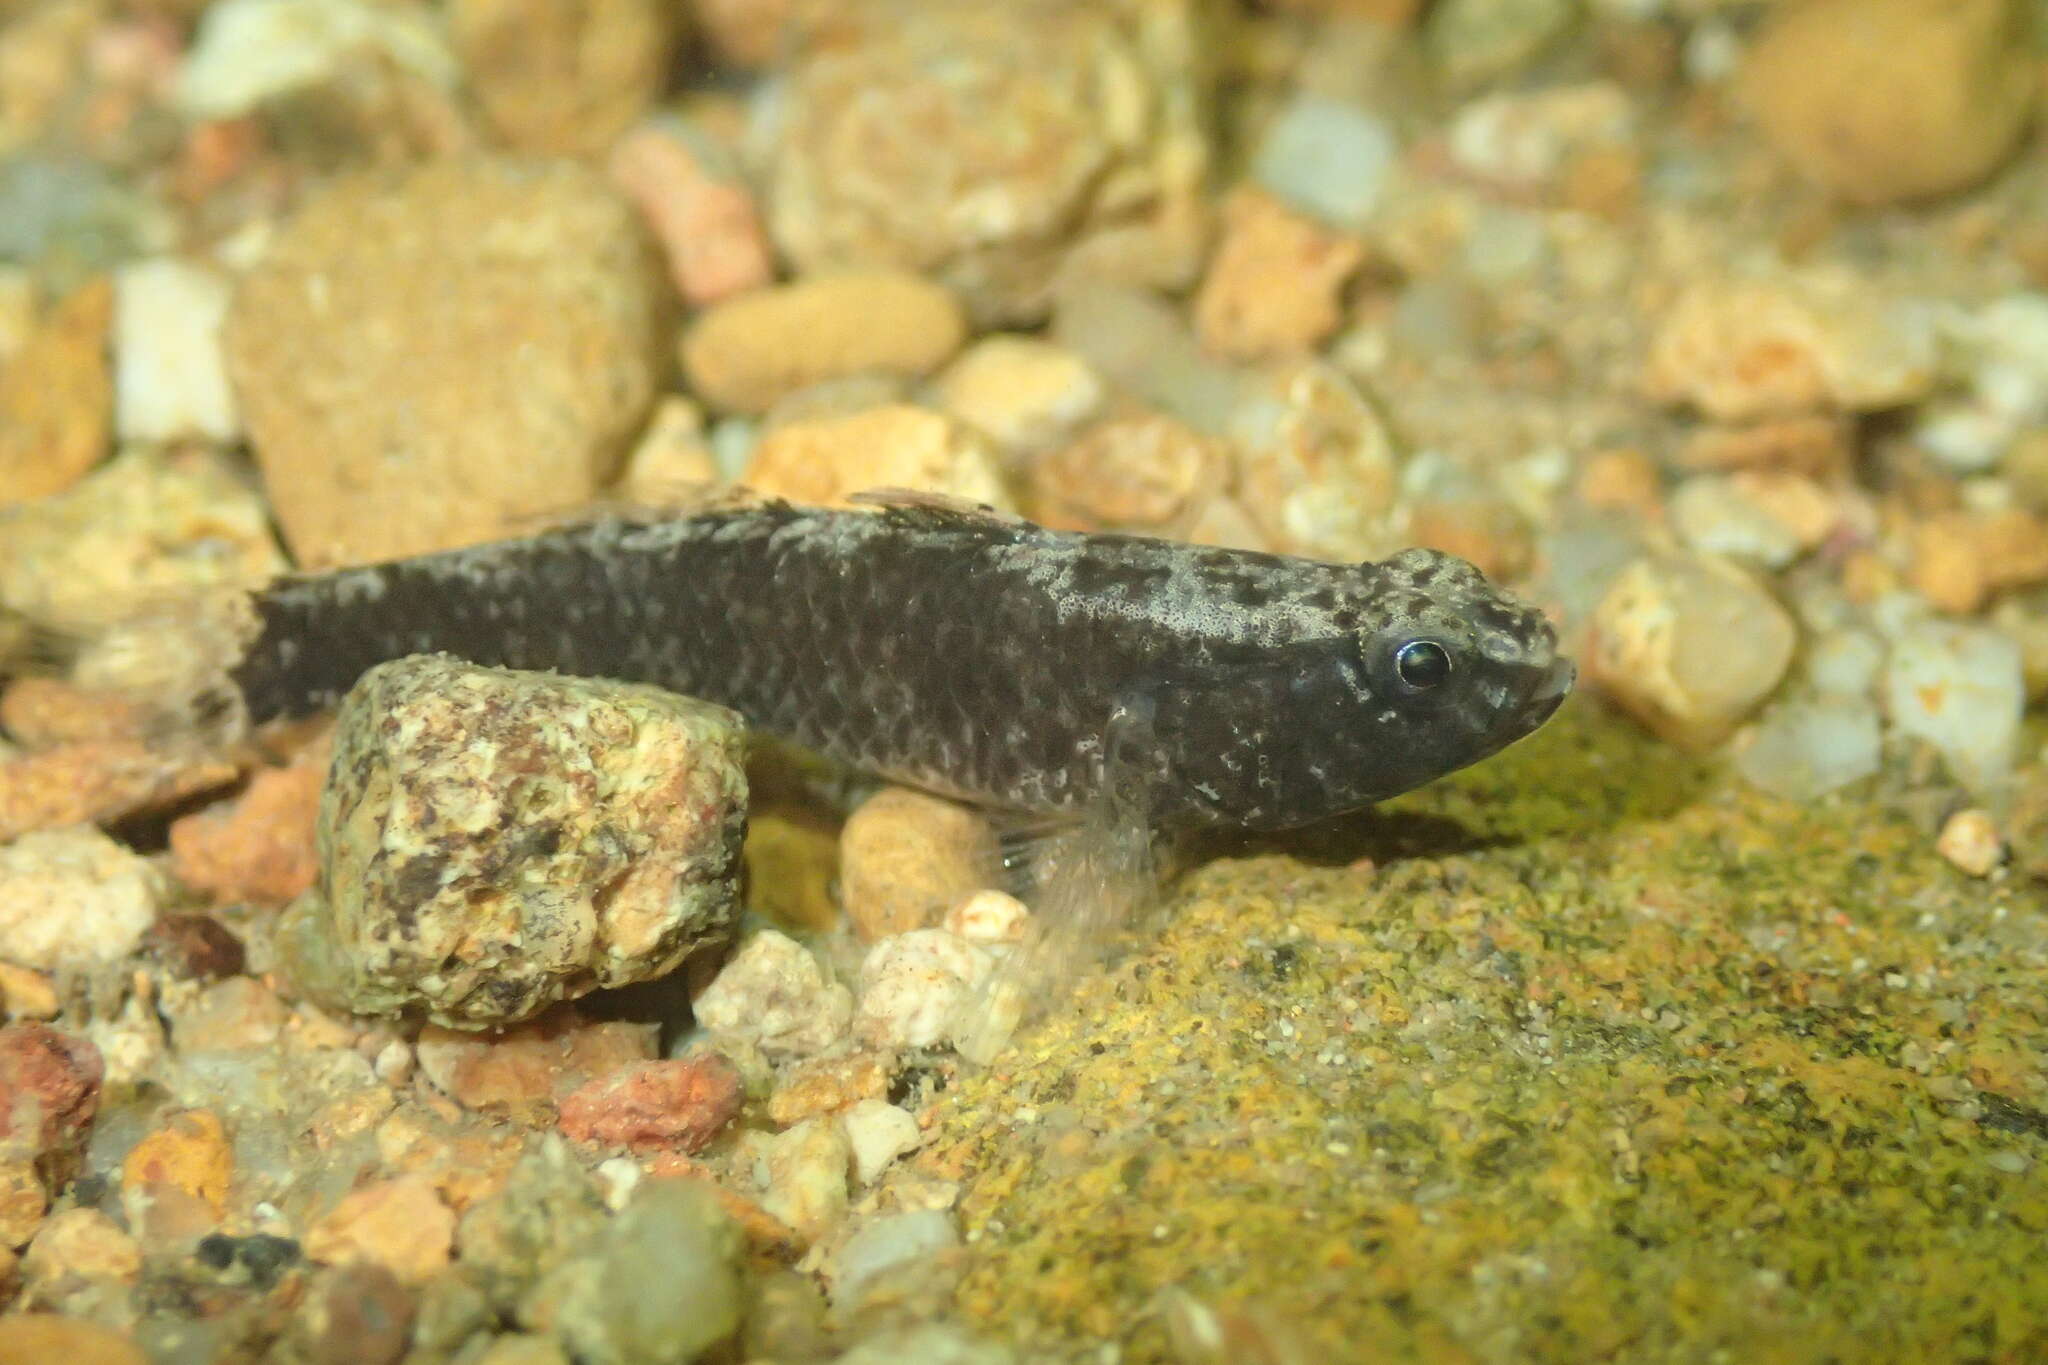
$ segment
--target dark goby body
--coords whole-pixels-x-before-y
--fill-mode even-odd
[[[812,509],[762,501],[652,519],[606,518],[509,541],[280,582],[236,601],[215,623],[214,703],[254,723],[327,708],[371,665],[406,654],[442,650],[477,663],[642,681],[732,706],[757,727],[866,770],[967,800],[1028,812],[1079,813],[1108,795],[1136,801],[1138,817],[1157,828],[1293,826],[1373,803],[1487,756],[1538,727],[1558,705],[1573,678],[1541,616],[1495,591],[1464,561],[1418,549],[1377,564],[1342,565],[1124,536],[1063,534],[999,516],[912,503],[876,511]]]

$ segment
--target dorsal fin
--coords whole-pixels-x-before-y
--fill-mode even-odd
[[[1017,514],[955,495],[933,491],[891,486],[865,489],[850,494],[845,500],[849,504],[893,511],[1017,528],[1031,524]]]

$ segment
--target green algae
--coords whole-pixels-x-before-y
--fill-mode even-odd
[[[944,1115],[933,1165],[960,1178],[968,1259],[961,1308],[1037,1358],[1075,1358],[1110,1340],[1126,1362],[1171,1361],[1163,1289],[1216,1309],[1234,1344],[1195,1358],[1291,1361],[1772,1361],[2021,1360],[2048,1357],[2048,921],[2040,888],[2021,880],[1970,881],[1936,858],[1927,830],[1867,798],[1802,809],[1744,790],[1576,705],[1530,743],[1351,825],[1283,848],[1247,845],[1184,878],[1160,940],[1079,990],[1071,1006],[964,1088]]]

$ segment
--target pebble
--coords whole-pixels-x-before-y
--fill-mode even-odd
[[[724,64],[749,69],[765,66],[793,49],[798,32],[796,24],[804,8],[794,0],[697,0],[691,7],[698,29]]]
[[[178,72],[175,95],[177,107],[197,122],[245,117],[267,102],[334,83],[351,63],[367,58],[442,88],[452,89],[460,79],[460,67],[440,36],[438,23],[426,13],[358,0],[223,0],[209,6]]]
[[[1138,289],[1106,287],[1065,292],[1059,299],[1052,330],[1054,339],[1089,363],[1113,389],[1173,416],[1206,435],[1223,435],[1241,395],[1250,384],[1235,367],[1213,360],[1201,347],[1180,310],[1156,293]]]
[[[885,1097],[891,1085],[891,1069],[886,1055],[870,1052],[853,1052],[806,1059],[788,1068],[766,1103],[768,1117],[779,1127],[789,1127],[812,1117],[841,1112],[863,1101]]]
[[[1771,486],[1721,475],[1702,475],[1682,481],[1672,492],[1667,506],[1674,529],[1693,550],[1771,569],[1782,569],[1821,540],[1832,525],[1829,502],[1813,484],[1800,479],[1793,489],[1810,490],[1821,502],[1817,509],[1801,506],[1782,494],[1773,506]],[[1794,476],[1780,476],[1776,482],[1781,491],[1785,480],[1799,480]]]
[[[991,826],[981,812],[943,798],[905,788],[886,788],[866,800],[846,821],[840,840],[840,892],[847,917],[862,941],[871,942],[934,923],[955,900],[985,885],[1000,873],[1000,856]]]
[[[705,428],[702,409],[688,398],[673,393],[660,399],[622,468],[615,495],[631,504],[649,506],[688,506],[720,478],[720,469]]]
[[[124,453],[63,492],[0,518],[0,601],[37,619],[86,625],[133,612],[137,603],[223,583],[249,583],[282,572],[286,563],[271,534],[264,501],[229,460],[205,449],[141,450]]]
[[[221,339],[231,291],[230,282],[215,268],[174,258],[157,257],[126,265],[116,274],[113,330],[116,433],[122,442],[200,440],[228,446],[240,438],[240,423],[225,367]]]
[[[1224,201],[1222,234],[1194,302],[1193,315],[1201,342],[1215,356],[1238,361],[1254,361],[1312,351],[1335,332],[1343,316],[1343,287],[1365,261],[1365,244],[1357,237],[1333,231],[1265,191],[1244,186]]]
[[[164,892],[161,877],[147,861],[89,826],[31,832],[0,848],[0,959],[37,970],[116,961],[132,953],[155,918]]]
[[[966,942],[983,947],[1018,944],[1026,937],[1031,921],[1031,911],[1017,898],[999,890],[983,888],[971,892],[958,900],[947,910],[940,927]]]
[[[1160,412],[1136,412],[1107,417],[1081,432],[1073,441],[1035,461],[1030,468],[1030,508],[1034,518],[1054,528],[1089,531],[1121,530],[1183,538],[1219,498],[1229,481],[1231,454],[1227,446]]]
[[[215,1053],[245,1053],[270,1050],[278,1041],[291,1015],[274,990],[254,977],[232,976],[210,985],[184,1003],[164,1005],[170,1023],[172,1040],[180,1056]]]
[[[385,1267],[364,1261],[322,1268],[313,1274],[300,1299],[290,1335],[293,1358],[305,1360],[308,1365],[401,1365],[418,1308],[414,1295]]]
[[[40,1312],[11,1314],[0,1333],[0,1365],[46,1365],[61,1361],[68,1365],[148,1365],[148,1357],[124,1334],[92,1322]]]
[[[834,1305],[843,1313],[859,1306],[865,1290],[881,1275],[915,1269],[920,1271],[936,1257],[960,1245],[960,1238],[948,1213],[931,1209],[914,1209],[877,1218],[864,1224],[840,1247],[832,1263],[831,1280]]]
[[[775,240],[803,272],[853,263],[913,269],[952,288],[981,326],[1042,320],[1059,284],[1135,283],[1184,288],[1200,261],[1210,149],[1198,112],[1206,105],[1206,61],[1189,59],[1207,46],[1194,11],[1176,6],[1149,12],[1142,26],[1102,6],[1061,6],[1050,10],[973,5],[924,8],[913,22],[857,22],[841,41],[808,45],[788,69],[767,194]]]
[[[2039,72],[2024,43],[2030,8],[2021,0],[1803,0],[1775,8],[1750,46],[1741,76],[1744,90],[1770,143],[1807,179],[1852,204],[1875,205],[1940,195],[1967,188],[1984,179],[2009,157],[2033,109]]]
[[[191,1109],[171,1114],[143,1137],[122,1162],[121,1177],[124,1189],[149,1185],[167,1185],[203,1203],[216,1220],[225,1216],[234,1173],[233,1151],[222,1119],[205,1109]]]
[[[136,702],[117,693],[88,690],[62,678],[31,676],[13,678],[0,693],[0,726],[12,740],[33,751],[79,741],[101,741],[136,737],[147,722]]]
[[[41,1224],[49,1206],[49,1196],[33,1160],[26,1156],[0,1156],[0,1247],[11,1257],[14,1249],[24,1246],[32,1239]],[[9,1276],[0,1272],[0,1284],[4,1284]],[[12,1268],[10,1260],[0,1271]]]
[[[922,1134],[916,1117],[905,1110],[882,1099],[868,1098],[857,1102],[840,1114],[839,1118],[850,1147],[856,1184],[861,1187],[870,1186],[893,1161],[922,1144]]]
[[[1398,140],[1389,123],[1359,107],[1303,89],[1292,94],[1260,135],[1251,163],[1251,175],[1264,188],[1301,211],[1346,230],[1360,230],[1371,224],[1389,191],[1401,154]]]
[[[244,902],[281,906],[312,887],[318,870],[315,831],[325,764],[302,760],[289,766],[258,769],[241,795],[174,820],[169,832],[172,877],[186,888],[208,895],[217,905]]]
[[[1453,90],[1467,90],[1512,76],[1544,55],[1576,22],[1580,13],[1576,0],[1441,0],[1431,11],[1424,26],[1425,47],[1439,72]]]
[[[1230,432],[1237,448],[1237,499],[1261,531],[1269,548],[1280,552],[1350,562],[1382,558],[1397,548],[1393,525],[1400,473],[1393,437],[1384,420],[1353,383],[1329,364],[1308,360],[1266,374],[1262,387],[1244,393],[1230,419]]]
[[[762,413],[786,396],[823,381],[870,373],[922,378],[950,359],[966,337],[967,319],[948,289],[906,270],[863,270],[819,274],[752,291],[713,305],[694,322],[681,344],[681,361],[693,393],[715,410]]]
[[[769,431],[754,449],[740,482],[761,494],[813,505],[843,504],[852,493],[878,488],[911,489],[1008,510],[1014,503],[1002,481],[1000,463],[986,441],[956,421],[923,408],[892,403],[847,415],[795,421]]]
[[[563,1133],[574,1141],[635,1151],[676,1150],[692,1154],[705,1148],[738,1113],[745,1097],[739,1069],[717,1052],[702,1052],[683,1059],[637,1062],[591,1081],[561,1100],[559,1124]]]
[[[737,1332],[743,1313],[744,1286],[740,1271],[742,1234],[709,1191],[688,1180],[643,1181],[624,1211],[605,1225],[591,1253],[556,1268],[535,1295],[541,1300],[553,1299],[552,1332],[573,1359],[592,1365],[670,1365],[696,1359]]]
[[[1834,629],[1820,632],[1808,642],[1804,655],[1806,678],[1820,694],[1868,699],[1872,695],[1884,660],[1884,646],[1874,635],[1858,629]]]
[[[1930,312],[1922,307],[1876,294],[1865,279],[1845,271],[1815,269],[1773,276],[1733,277],[1687,286],[1658,321],[1642,375],[1645,393],[1661,402],[1690,404],[1717,422],[1736,423],[1830,411],[1872,411],[1910,405],[1930,393],[1937,375],[1936,336]]]
[[[1537,194],[1554,186],[1576,161],[1625,148],[1636,132],[1634,107],[1626,91],[1612,82],[1600,81],[1528,91],[1502,91],[1471,100],[1452,118],[1446,133],[1448,155],[1460,171],[1496,189],[1517,194]]]
[[[1946,820],[1937,838],[1936,847],[1941,856],[1968,875],[1981,878],[1989,876],[2004,860],[2005,846],[1995,822],[1987,811],[1976,808],[1967,808],[1956,812]]]
[[[432,1180],[420,1175],[404,1175],[367,1184],[344,1196],[333,1209],[310,1225],[303,1244],[308,1258],[322,1264],[369,1264],[383,1268],[403,1284],[422,1285],[451,1262],[457,1221],[455,1212],[444,1203]]]
[[[1774,469],[1821,478],[1837,478],[1847,472],[1854,456],[1850,425],[1837,414],[1812,414],[1764,420],[1744,426],[1706,426],[1688,434],[1676,457],[1680,467],[1693,470]]]
[[[321,1003],[365,1015],[421,1010],[434,1022],[472,1028],[520,1021],[563,999],[665,975],[693,952],[727,939],[738,912],[737,877],[746,803],[741,722],[732,712],[646,686],[475,667],[444,656],[414,656],[371,669],[346,695],[336,721],[333,775],[318,818],[323,861],[316,891],[294,903],[280,929],[280,952],[301,989]]]
[[[626,1021],[588,1021],[566,1005],[523,1025],[483,1034],[430,1026],[422,1030],[414,1047],[419,1068],[430,1083],[471,1112],[535,1123],[547,1122],[558,1102],[573,1092],[628,1065],[651,1060],[656,1054],[656,1028]]]
[[[522,152],[567,156],[600,153],[658,100],[666,85],[682,28],[683,15],[661,0],[453,0],[447,7],[448,36],[462,65],[466,83],[492,130],[507,145]]]
[[[1989,792],[2010,771],[2018,742],[2025,692],[2019,649],[2012,639],[1989,627],[1920,620],[1906,625],[1893,639],[1884,681],[1885,705],[1894,731],[1926,741],[1942,754],[1955,778],[1972,792]]]
[[[1871,776],[1878,770],[1882,757],[1881,725],[1876,708],[1866,699],[1838,695],[1782,703],[1768,708],[1736,753],[1736,767],[1751,784],[1789,801],[1807,802]]]
[[[59,1001],[54,987],[48,977],[8,962],[0,961],[0,1011],[8,1020],[21,1019],[47,1020],[55,1017],[59,1008]]]
[[[607,163],[611,179],[635,204],[662,249],[674,289],[690,305],[701,308],[769,285],[775,276],[773,254],[752,193],[740,179],[715,173],[685,130],[664,122],[651,122],[632,130],[613,147]]]
[[[1010,458],[1028,457],[1059,445],[1101,410],[1109,394],[1102,377],[1077,353],[1052,341],[1016,334],[994,334],[975,341],[932,380],[932,400],[945,412],[993,441]]]
[[[928,1324],[922,1326],[894,1329],[869,1338],[835,1358],[833,1365],[950,1365],[1019,1365],[1019,1358],[1009,1347],[971,1337],[963,1329],[945,1324]]]
[[[750,1041],[771,1057],[799,1057],[822,1051],[844,1037],[852,1009],[852,995],[844,985],[829,981],[818,959],[793,939],[773,930],[763,930],[746,939],[720,972],[692,1001],[696,1022],[715,1033],[732,1035]]]
[[[1996,593],[2048,580],[2048,520],[2017,507],[1987,514],[1962,511],[1938,513],[1913,527],[1910,583],[1939,610],[1963,615],[1974,614]]]
[[[939,929],[918,929],[876,942],[862,962],[858,1003],[854,1021],[855,1035],[872,1046],[905,1049],[936,1047],[946,1041],[961,1023],[961,1015],[994,963],[986,951]]]
[[[49,1215],[23,1254],[21,1267],[33,1299],[48,1301],[57,1297],[61,1287],[73,1280],[108,1281],[131,1284],[141,1277],[142,1257],[137,1241],[106,1214],[91,1207],[72,1207]]]
[[[594,173],[570,163],[445,157],[404,171],[344,177],[318,193],[286,225],[237,291],[225,334],[228,361],[272,506],[300,565],[318,566],[419,553],[488,538],[522,519],[585,502],[603,485],[656,395],[664,322],[657,266],[630,207]]]
[[[113,383],[106,355],[113,314],[113,288],[106,279],[93,280],[59,301],[27,336],[16,354],[0,366],[0,506],[53,495],[70,487],[107,453],[112,426]]]
[[[1687,555],[1637,559],[1622,570],[1596,608],[1583,660],[1588,679],[1654,732],[1679,746],[1698,752],[1719,743],[1773,691],[1788,669],[1798,637],[1793,620],[1762,585],[1734,565],[1708,556]]]
[[[152,751],[136,739],[65,743],[49,749],[15,757],[0,756],[0,841],[17,839],[31,832],[57,831],[88,824],[108,823],[146,812],[158,811],[234,782],[239,772],[233,762]]]
[[[763,1189],[762,1206],[808,1242],[820,1241],[844,1219],[850,1203],[848,1180],[852,1159],[851,1143],[840,1125],[830,1118],[813,1118],[776,1135],[749,1134],[756,1182]]]

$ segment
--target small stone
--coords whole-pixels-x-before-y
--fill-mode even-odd
[[[1683,748],[1702,750],[1718,743],[1776,687],[1789,666],[1798,635],[1794,622],[1763,587],[1731,564],[1705,556],[1667,556],[1637,560],[1622,570],[1595,611],[1585,662],[1588,678],[1650,729]]]
[[[897,1329],[868,1338],[859,1345],[837,1357],[832,1365],[897,1365],[911,1360],[920,1365],[1019,1365],[1019,1357],[1009,1347],[974,1338],[961,1328],[943,1324],[931,1324]]]
[[[593,173],[571,163],[441,158],[404,171],[344,178],[310,199],[237,291],[226,334],[229,367],[273,507],[300,564],[321,566],[422,552],[489,538],[516,521],[587,501],[611,477],[622,447],[655,396],[664,319],[654,260],[629,206]]]
[[[850,1203],[848,1176],[852,1158],[850,1142],[836,1121],[821,1118],[807,1120],[779,1135],[750,1134],[757,1182],[764,1189],[763,1204],[767,1211],[791,1227],[805,1240],[815,1242],[827,1234],[843,1220]]]
[[[68,829],[159,810],[232,783],[240,772],[234,763],[154,752],[135,739],[74,742],[0,761],[0,841],[16,840],[33,833],[61,834]]]
[[[178,70],[174,101],[182,112],[196,120],[229,120],[250,114],[266,102],[334,85],[357,61],[404,73],[434,86],[453,88],[461,71],[430,15],[354,0],[223,0],[207,7],[194,44]]]
[[[128,1337],[112,1329],[82,1320],[45,1313],[23,1313],[10,1316],[0,1330],[0,1365],[48,1365],[52,1362],[63,1362],[67,1365],[148,1365],[149,1358]]]
[[[185,1254],[207,1236],[218,1234],[222,1216],[202,1199],[167,1182],[140,1181],[123,1183],[120,1193],[120,1205],[127,1228],[137,1240],[146,1258]]]
[[[1018,944],[1026,937],[1031,921],[1031,911],[1017,898],[999,890],[983,888],[971,892],[954,903],[947,911],[940,927],[966,942],[983,947]]]
[[[700,308],[769,286],[774,277],[773,254],[750,190],[741,180],[714,174],[686,134],[665,123],[652,123],[633,130],[614,147],[607,162],[612,180],[634,202],[662,248],[672,284],[688,304]]]
[[[231,292],[227,279],[209,267],[171,258],[155,258],[124,266],[116,276],[114,326],[116,432],[122,442],[164,442],[199,439],[227,446],[240,438],[240,424],[225,367],[220,336]]]
[[[691,9],[699,28],[723,64],[752,69],[765,66],[789,53],[795,46],[796,20],[804,8],[793,0],[696,0]]]
[[[870,942],[932,924],[955,900],[989,883],[999,874],[1000,858],[991,826],[980,812],[945,799],[904,788],[887,788],[866,800],[847,821],[840,842],[840,888],[847,915],[862,940]]]
[[[1910,581],[1937,609],[1958,614],[1973,614],[1995,593],[2048,580],[2048,522],[2028,511],[2012,508],[1986,515],[1963,511],[1938,513],[1914,527]]]
[[[277,1043],[290,1014],[275,992],[260,981],[247,976],[232,976],[206,987],[188,1003],[168,1010],[174,1047],[182,1055],[217,1053],[243,1053],[269,1049]]]
[[[1969,875],[1980,878],[1988,876],[2003,862],[2005,847],[1997,827],[1989,813],[1981,809],[1970,808],[1958,811],[1945,822],[1936,841],[1937,851],[1952,864]]]
[[[26,1156],[0,1156],[0,1248],[11,1249],[25,1246],[36,1234],[49,1207],[49,1196],[34,1161]]]
[[[1595,452],[1581,464],[1575,490],[1578,497],[1590,507],[1648,516],[1662,514],[1660,478],[1656,461],[1640,450],[1624,448]]]
[[[520,1333],[509,1333],[492,1339],[488,1346],[473,1358],[469,1365],[574,1365],[562,1346],[549,1337]]]
[[[873,372],[917,378],[932,372],[958,349],[966,333],[966,318],[948,290],[907,271],[877,271],[823,274],[753,291],[718,304],[695,321],[682,345],[682,361],[693,391],[713,408],[730,411],[762,413],[785,396],[826,380]]]
[[[891,1081],[890,1067],[885,1056],[867,1051],[807,1059],[790,1068],[768,1100],[767,1115],[778,1127],[789,1127],[810,1118],[840,1112],[862,1101],[886,1097]]]
[[[745,807],[741,722],[727,710],[646,686],[475,667],[444,656],[417,656],[372,668],[345,696],[336,722],[334,775],[323,796],[318,828],[322,863],[318,889],[294,904],[280,929],[280,955],[299,986],[318,1002],[357,1013],[391,1015],[416,1008],[438,1023],[473,1028],[528,1019],[558,1000],[664,976],[694,952],[726,940],[738,908],[737,877]]]
[[[141,1139],[124,1160],[121,1168],[123,1187],[162,1183],[169,1185],[203,1202],[217,1219],[225,1215],[234,1172],[233,1152],[220,1117],[206,1110],[196,1109],[173,1114]]]
[[[318,1271],[301,1300],[293,1329],[299,1356],[312,1365],[398,1365],[404,1357],[417,1306],[412,1294],[388,1268],[372,1263],[350,1263]]]
[[[1926,621],[1910,624],[1893,641],[1883,687],[1887,710],[1895,732],[1927,741],[1942,754],[1955,777],[1971,792],[1988,793],[2012,768],[2025,701],[2024,681],[2018,645],[2003,633],[1983,627]]]
[[[1872,696],[1884,659],[1884,648],[1877,638],[1868,632],[1854,629],[1835,629],[1821,632],[1809,642],[1803,655],[1807,679],[1820,694],[1867,699]]]
[[[2027,54],[2028,6],[2016,0],[1803,0],[1776,8],[1750,47],[1742,75],[1744,88],[1770,141],[1805,177],[1853,204],[1875,205],[1950,193],[1981,182],[2011,154],[2033,108],[2038,80],[2036,65]]]
[[[1673,526],[1688,545],[1696,551],[1773,569],[1784,568],[1815,542],[1808,542],[1796,528],[1764,506],[1731,478],[1706,474],[1686,480],[1673,491],[1668,506]]]
[[[305,1240],[306,1255],[316,1262],[328,1264],[369,1263],[389,1271],[402,1284],[421,1285],[450,1263],[456,1225],[456,1215],[442,1200],[431,1179],[410,1175],[379,1181],[353,1191],[310,1227]]]
[[[1881,727],[1876,709],[1866,698],[1825,696],[1815,700],[1786,702],[1769,708],[1736,753],[1736,766],[1745,778],[1759,788],[1789,801],[1811,801],[1877,773],[1882,757]]]
[[[1513,507],[1489,493],[1430,496],[1412,503],[1407,514],[1406,537],[1417,546],[1451,554],[1469,562],[1494,583],[1520,579],[1528,570],[1534,553],[1527,522]]]
[[[160,877],[148,862],[89,826],[28,833],[0,848],[0,958],[33,969],[116,961],[134,951],[155,918],[163,890]]]
[[[843,984],[829,982],[817,958],[792,939],[771,929],[750,936],[711,982],[692,1000],[696,1022],[715,1033],[734,1035],[753,1043],[770,1056],[802,1056],[821,1051],[844,1038],[852,1008],[851,994]]]
[[[933,400],[950,415],[992,440],[1008,457],[1028,456],[1057,446],[1100,410],[1108,394],[1103,380],[1083,358],[1056,343],[1029,336],[999,333],[976,340],[932,381]]]
[[[721,479],[717,458],[705,431],[702,410],[692,401],[679,395],[666,395],[658,403],[627,460],[617,486],[617,495],[629,504],[649,506],[688,505]]]
[[[636,1062],[592,1081],[561,1100],[560,1130],[574,1141],[641,1152],[670,1149],[693,1153],[707,1146],[740,1110],[745,1097],[738,1068],[714,1051],[676,1060]]]
[[[9,1020],[22,1019],[47,1020],[57,1016],[60,1003],[54,986],[46,976],[8,962],[0,962],[0,1011]]]
[[[938,1046],[950,1036],[974,990],[986,979],[993,962],[986,952],[939,929],[918,929],[876,942],[863,962],[854,1033],[870,1045],[902,1049]]]
[[[1770,276],[1727,278],[1688,286],[1663,316],[1651,342],[1643,376],[1644,390],[1657,401],[1691,404],[1718,422],[1737,423],[1831,411],[1860,412],[1905,406],[1927,395],[1936,378],[1936,338],[1926,309],[1874,294],[1867,280],[1842,270],[1814,270]]]
[[[1400,158],[1400,146],[1391,125],[1366,110],[1304,89],[1295,93],[1266,127],[1254,154],[1252,173],[1261,185],[1296,208],[1345,229],[1358,230],[1369,225],[1381,205]]]
[[[1265,376],[1262,386],[1241,393],[1228,425],[1238,453],[1237,497],[1274,550],[1353,563],[1383,557],[1398,548],[1392,525],[1400,471],[1393,436],[1384,419],[1350,380],[1328,363],[1309,361],[1278,368]]]
[[[134,1284],[141,1274],[142,1258],[136,1240],[105,1214],[94,1208],[76,1207],[56,1212],[46,1219],[22,1257],[22,1271],[32,1286],[52,1287],[76,1279]]]
[[[499,1312],[510,1315],[539,1279],[592,1243],[606,1225],[605,1209],[590,1179],[563,1142],[547,1142],[518,1162],[501,1188],[468,1209],[461,1218],[458,1239],[460,1261]]]
[[[163,915],[145,933],[140,947],[145,958],[161,967],[172,976],[183,980],[215,981],[243,973],[246,957],[244,946],[232,930],[211,915],[192,913]]]
[[[1220,494],[1229,480],[1230,455],[1223,443],[1207,438],[1170,416],[1142,411],[1108,418],[1084,430],[1073,442],[1036,461],[1031,468],[1031,509],[1035,518],[1056,529],[1132,531],[1166,537],[1181,537]]]
[[[1689,434],[1677,457],[1681,467],[1695,470],[1778,469],[1814,477],[1838,477],[1849,469],[1854,454],[1849,424],[1837,414],[1811,414],[1764,420],[1741,426],[1708,426]]]
[[[218,904],[242,902],[281,906],[312,887],[318,867],[314,837],[325,764],[304,760],[285,767],[259,769],[238,797],[176,820],[170,830],[173,875],[180,884],[208,895]]]
[[[960,1238],[948,1213],[933,1209],[916,1209],[877,1218],[863,1226],[838,1250],[831,1267],[833,1302],[843,1311],[859,1304],[865,1290],[878,1276],[911,1268],[923,1269],[934,1258],[960,1245]]]
[[[1473,100],[1461,108],[1447,129],[1447,152],[1458,169],[1499,191],[1516,195],[1539,195],[1555,186],[1574,168],[1602,164],[1598,158],[1626,146],[1636,134],[1636,116],[1629,95],[1615,83],[1601,81],[1524,91],[1502,91]]]
[[[535,1123],[547,1122],[558,1102],[572,1092],[624,1066],[653,1059],[657,1045],[654,1027],[625,1021],[587,1021],[566,1005],[523,1025],[487,1035],[434,1026],[422,1030],[415,1048],[419,1066],[430,1083],[470,1111]]]
[[[58,303],[10,360],[0,366],[0,506],[48,496],[69,488],[107,453],[112,424],[113,388],[106,352],[113,311],[113,287],[103,278],[86,285]]]
[[[863,1187],[871,1185],[894,1160],[920,1145],[923,1139],[917,1119],[907,1111],[884,1100],[871,1098],[859,1101],[839,1116],[850,1147],[856,1184]]]
[[[743,1240],[712,1194],[689,1181],[653,1180],[643,1182],[624,1211],[607,1225],[590,1255],[557,1268],[535,1294],[537,1301],[554,1300],[553,1333],[575,1359],[594,1365],[665,1365],[694,1360],[735,1333],[743,1313],[743,1283],[738,1269]]]
[[[70,743],[106,741],[137,737],[146,721],[135,701],[116,693],[87,689],[59,678],[29,676],[12,679],[0,695],[0,724],[11,738],[33,751]]]
[[[843,504],[851,494],[870,489],[892,488],[924,491],[1008,510],[1013,503],[1002,482],[998,460],[982,438],[938,413],[903,404],[892,404],[842,416],[795,421],[768,432],[756,447],[740,482],[764,495],[815,505]]]
[[[1112,391],[1121,391],[1209,436],[1224,432],[1250,384],[1237,368],[1212,359],[1199,345],[1181,309],[1149,290],[1109,288],[1068,291],[1060,296],[1052,330],[1055,341],[1081,357],[1101,375]]]
[[[1508,77],[1537,60],[1570,29],[1578,17],[1578,0],[1444,0],[1433,7],[1423,30],[1428,52],[1452,89],[1465,90]]]
[[[1202,342],[1213,354],[1233,360],[1250,361],[1311,351],[1335,332],[1342,315],[1342,289],[1366,258],[1361,240],[1335,232],[1260,190],[1244,188],[1232,193],[1223,206],[1223,234],[1195,301],[1194,316]]]
[[[681,28],[681,11],[658,0],[455,0],[448,8],[449,34],[471,90],[493,130],[507,145],[524,152],[579,156],[603,150],[654,103],[664,88]]]

